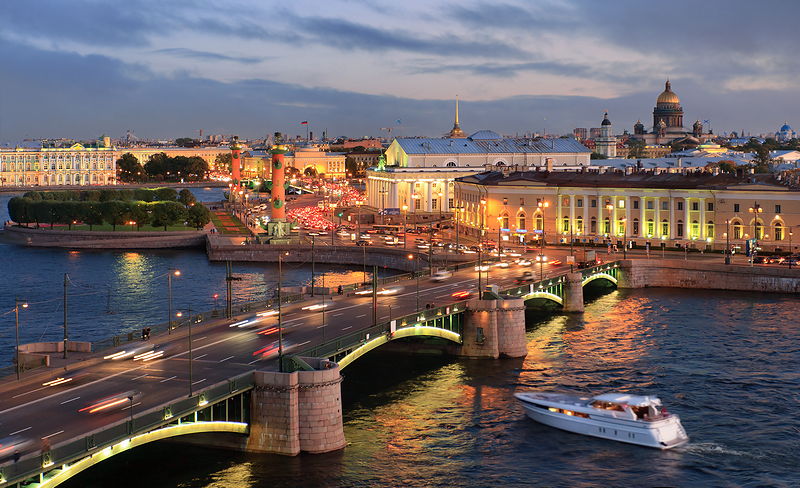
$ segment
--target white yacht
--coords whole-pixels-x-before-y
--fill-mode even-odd
[[[586,397],[568,394],[532,391],[518,393],[514,395],[522,404],[527,414],[530,418],[543,424],[571,432],[661,449],[669,449],[688,442],[688,437],[677,415],[669,413],[661,407],[661,400],[652,396],[639,396],[620,393],[611,393],[590,397]]]

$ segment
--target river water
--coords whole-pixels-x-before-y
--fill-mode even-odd
[[[68,482],[65,487],[171,488],[312,487],[476,487],[569,486],[793,487],[800,485],[800,417],[796,412],[800,394],[800,304],[794,296],[687,290],[647,289],[614,291],[594,298],[581,316],[527,314],[528,355],[525,359],[488,361],[389,356],[377,349],[344,370],[343,401],[347,448],[337,453],[288,457],[246,454],[174,444],[150,444],[106,461]],[[175,302],[209,307],[211,292],[223,292],[224,267],[207,263],[203,252],[95,253],[29,249],[0,245],[6,256],[5,279],[0,284],[4,310],[13,307],[13,294],[25,295],[33,303],[21,319],[29,338],[60,334],[59,296],[63,271],[87,286],[85,298],[75,297],[75,335],[84,338],[109,335],[127,327],[137,328],[142,320],[159,321],[164,312],[165,281],[157,276],[172,266],[186,270],[180,284],[174,283]],[[586,393],[617,391],[659,395],[670,412],[679,414],[691,440],[689,444],[666,452],[567,433],[529,421],[511,394],[528,388],[564,390]],[[237,284],[237,297],[258,297],[273,286],[270,266],[237,266],[236,272],[246,278]],[[13,315],[3,317],[0,340],[8,353],[8,332],[13,333]],[[298,284],[308,278],[307,268],[299,267],[288,272]],[[111,314],[106,314],[105,282],[113,287]],[[346,277],[347,270],[332,271]]]

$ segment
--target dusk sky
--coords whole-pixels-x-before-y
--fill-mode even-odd
[[[650,128],[652,111],[667,76],[681,99],[687,128],[695,119],[709,120],[716,134],[729,131],[773,132],[786,121],[800,127],[796,18],[800,18],[800,2],[776,1],[644,2],[640,0],[447,1],[393,0],[262,1],[64,0],[3,0],[0,11],[0,141],[13,144],[27,138],[123,136],[128,128],[142,138],[170,138],[215,133],[238,134],[249,139],[277,131],[305,135],[304,119],[313,132],[355,137],[386,134],[381,127],[392,127],[392,135],[440,136],[452,127],[453,98],[461,97],[461,127],[468,133],[485,128],[506,134],[529,132],[569,133],[575,127],[598,127],[605,109],[619,134],[640,119]]]

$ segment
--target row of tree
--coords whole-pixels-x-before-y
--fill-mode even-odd
[[[148,181],[202,181],[208,178],[209,168],[208,163],[202,158],[198,156],[177,156],[171,157],[163,153],[152,154],[143,166],[132,153],[124,153],[116,162],[118,180],[122,182],[133,183]]]
[[[36,200],[24,197],[13,197],[8,204],[9,217],[15,222],[27,224],[35,223],[38,228],[41,224],[67,224],[71,230],[73,224],[84,223],[92,230],[94,225],[110,224],[115,231],[117,225],[123,225],[134,221],[137,229],[149,224],[155,227],[167,227],[185,223],[195,228],[200,229],[210,222],[210,212],[204,205],[191,203],[188,207],[176,201],[149,202],[112,200],[108,201],[72,201]]]
[[[34,200],[71,201],[91,201],[95,202],[116,201],[140,201],[145,202],[168,201],[178,201],[187,206],[197,201],[194,195],[189,189],[184,189],[179,192],[172,188],[159,188],[153,189],[140,188],[136,189],[118,189],[84,190],[38,191],[28,191],[22,196]]]

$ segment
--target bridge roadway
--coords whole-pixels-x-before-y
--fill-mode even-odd
[[[92,431],[136,415],[136,411],[143,411],[189,395],[188,327],[183,326],[167,334],[152,337],[149,342],[157,345],[156,350],[165,350],[165,356],[147,363],[130,359],[104,360],[101,353],[86,366],[74,362],[66,370],[52,369],[47,373],[32,371],[24,373],[20,382],[8,376],[0,384],[0,439],[14,438],[21,457],[68,440],[79,438]],[[258,317],[255,311],[231,320],[214,320],[192,326],[192,385],[195,396],[205,388],[254,369],[277,369],[277,317]],[[323,303],[323,297],[283,305],[284,342],[287,354],[372,325],[372,295],[325,296],[324,321],[322,311],[302,310],[306,306]],[[466,290],[474,293],[477,288],[477,272],[472,267],[455,273],[445,282],[437,283],[424,276],[419,279],[419,301],[421,309],[429,302],[438,306],[457,301],[451,297],[452,292]],[[378,322],[415,312],[417,303],[416,280],[406,280],[385,287],[403,287],[397,294],[378,296]],[[523,269],[540,270],[512,265],[508,268],[491,267],[489,282],[508,288]],[[109,396],[122,394],[125,399],[130,391],[142,392],[131,401],[125,401],[113,408],[92,414],[78,411]],[[545,270],[546,277],[564,274],[570,268],[563,266]],[[56,386],[42,386],[46,382],[59,377],[72,378],[69,382]],[[9,462],[9,453],[0,451],[0,465]],[[230,327],[244,320],[254,321],[244,327]]]

